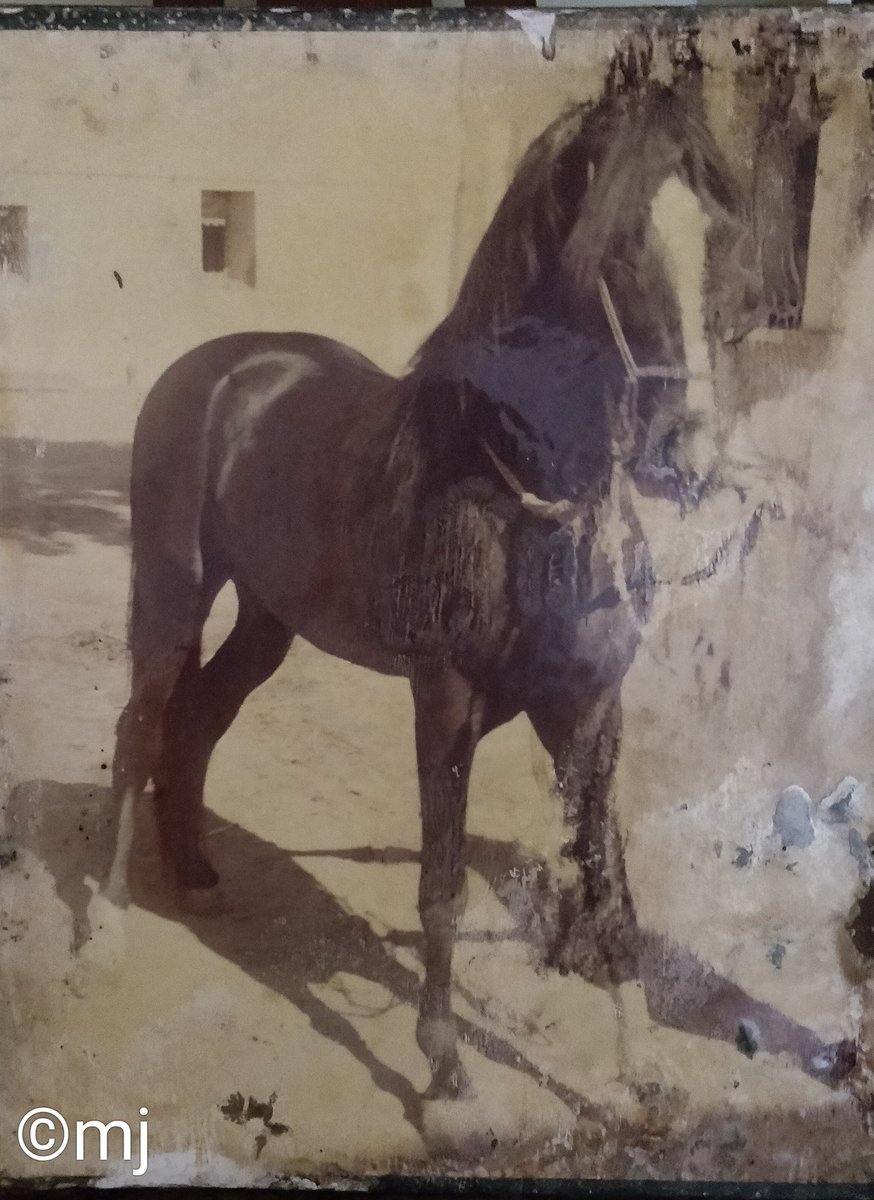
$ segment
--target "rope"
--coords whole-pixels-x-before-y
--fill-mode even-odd
[[[555,521],[561,524],[570,523],[579,513],[582,507],[569,499],[563,499],[553,502],[544,500],[533,493],[527,492],[517,477],[492,449],[485,439],[480,437],[479,442],[506,484],[519,499],[526,511],[538,517]]]
[[[783,521],[786,515],[780,500],[768,500],[760,503],[743,526],[737,527],[725,536],[703,566],[678,578],[653,577],[652,582],[659,587],[690,586],[710,579],[729,563],[732,549],[740,541],[738,565],[742,565],[754,548],[765,519]],[[514,473],[495,453],[484,439],[480,438],[480,444],[509,488],[519,499],[524,509],[536,517],[554,521],[561,525],[571,524],[582,511],[582,506],[566,498],[552,503],[526,491]]]

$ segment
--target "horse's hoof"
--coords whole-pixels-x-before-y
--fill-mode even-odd
[[[217,884],[207,887],[184,887],[179,889],[179,897],[180,907],[189,914],[201,916],[212,916],[219,915],[227,911],[227,904],[222,888]]]
[[[476,1092],[468,1074],[456,1057],[452,1063],[438,1065],[434,1071],[431,1082],[423,1097],[427,1100],[470,1100],[475,1097]]]
[[[105,897],[108,902],[118,909],[127,909],[131,902],[130,888],[126,878],[121,880],[111,875],[102,885],[100,889],[100,894]]]
[[[205,856],[190,856],[181,861],[171,861],[172,877],[181,889],[202,890],[214,888],[219,882],[219,874]]]
[[[827,1046],[823,1052],[813,1060],[811,1074],[823,1082],[833,1087],[839,1086],[852,1076],[857,1066],[858,1050],[857,1044],[849,1039]]]

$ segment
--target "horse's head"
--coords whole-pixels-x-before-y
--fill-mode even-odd
[[[599,104],[601,129],[589,164],[589,183],[560,256],[570,310],[591,321],[594,295],[603,313],[601,336],[612,365],[606,397],[615,455],[625,460],[641,492],[686,502],[695,499],[715,453],[714,407],[710,379],[717,343],[740,335],[745,296],[723,288],[716,306],[711,293],[713,256],[733,248],[744,233],[743,210],[736,184],[712,138],[694,97],[680,89],[646,81],[631,94],[609,95]]]
[[[712,229],[740,231],[742,214],[735,183],[712,139],[700,109],[681,89],[649,81],[648,74],[626,90],[608,87],[598,104],[579,106],[555,122],[530,147],[474,257],[453,310],[421,349],[417,365],[461,383],[463,417],[470,436],[510,485],[550,502],[578,502],[605,493],[616,460],[627,466],[642,490],[684,501],[693,497],[706,464],[697,462],[702,410],[690,401],[690,378],[709,374],[712,344],[738,323],[723,303],[718,322],[705,323],[705,245],[712,244]],[[699,210],[700,271],[691,281],[687,270],[695,236],[682,215],[666,211],[659,197],[668,180],[692,197]],[[697,324],[700,335],[691,355],[687,343]]]

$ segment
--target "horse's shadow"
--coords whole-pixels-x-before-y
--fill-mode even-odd
[[[130,874],[131,900],[143,909],[187,927],[205,945],[293,1003],[307,1017],[314,1031],[345,1048],[370,1074],[375,1086],[398,1099],[406,1119],[428,1143],[424,1099],[406,1076],[377,1058],[351,1022],[320,999],[316,990],[342,972],[382,985],[396,1004],[417,1005],[420,982],[418,974],[397,959],[390,937],[382,941],[366,920],[350,912],[296,860],[296,855],[207,810],[207,834],[211,855],[222,878],[222,910],[207,916],[181,910],[163,879],[158,855],[149,853],[155,831],[140,811]],[[32,851],[52,875],[57,895],[72,915],[72,949],[77,953],[92,936],[88,910],[93,897],[93,881],[106,880],[114,851],[115,834],[110,790],[97,786],[40,780],[17,785],[6,804],[13,846]],[[476,1051],[537,1081],[574,1112],[606,1124],[612,1115],[554,1079],[544,1084],[542,1071],[510,1042],[470,1020],[459,1021],[460,1034]],[[393,860],[418,859],[406,849]]]
[[[144,909],[188,927],[202,943],[284,997],[304,1013],[315,1031],[345,1048],[369,1073],[375,1086],[398,1099],[406,1119],[428,1143],[423,1099],[406,1076],[377,1057],[349,1020],[320,999],[315,990],[341,972],[375,982],[387,990],[396,1004],[417,1005],[419,975],[399,961],[394,948],[403,944],[420,953],[420,935],[401,932],[380,937],[366,920],[350,912],[297,861],[315,855],[371,864],[417,862],[418,855],[406,848],[355,847],[291,852],[207,811],[207,833],[212,855],[223,881],[224,909],[210,916],[181,911],[164,885],[158,857],[141,850],[154,837],[152,828],[138,829],[140,853],[135,854],[131,872],[131,899]],[[674,947],[663,935],[639,932],[638,976],[644,988],[650,1016],[658,1023],[692,1034],[734,1042],[748,1057],[759,1051],[787,1054],[805,1072],[835,1087],[852,1069],[853,1053],[850,1044],[827,1045],[810,1030],[748,994],[687,951]],[[91,785],[35,781],[14,788],[7,807],[13,843],[34,853],[52,874],[58,897],[71,912],[74,952],[92,937],[87,909],[94,893],[86,879],[106,879],[114,848],[115,835],[109,790]],[[467,1043],[488,1059],[530,1076],[578,1115],[598,1122],[604,1130],[617,1126],[614,1114],[545,1074],[512,1043],[473,1020],[460,1020],[460,1032]],[[480,837],[470,837],[469,865],[496,886],[532,861],[513,844]],[[473,1011],[485,1017],[483,1002],[465,988],[461,992]]]
[[[66,554],[73,549],[76,537],[85,537],[102,545],[127,547],[129,540],[128,500],[131,450],[128,444],[84,442],[48,442],[27,438],[0,438],[0,463],[2,470],[0,517],[0,535],[18,543],[29,553],[51,556]]]
[[[856,1046],[850,1041],[827,1043],[807,1027],[791,1019],[773,1006],[752,996],[690,951],[675,944],[664,934],[637,927],[628,937],[633,943],[636,971],[627,977],[638,979],[644,991],[648,1014],[656,1024],[685,1033],[734,1044],[740,1053],[751,1059],[759,1052],[786,1055],[794,1066],[831,1087],[839,1086],[851,1073],[856,1061]],[[517,881],[526,875],[537,880],[537,889],[550,888],[549,865],[520,850],[517,844],[479,836],[468,836],[468,865],[489,881],[495,894],[507,897],[513,909],[528,907],[519,902]],[[296,857],[327,854],[359,863],[418,861],[416,855],[398,848],[356,848],[299,852]],[[528,940],[543,950],[542,930],[536,925],[517,928],[509,937]],[[420,948],[424,943],[420,932],[389,934],[385,940]],[[606,963],[603,975],[588,971],[587,980],[600,986],[607,982]]]

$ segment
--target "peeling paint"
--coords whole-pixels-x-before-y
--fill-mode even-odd
[[[555,14],[531,9],[506,9],[507,15],[517,22],[531,44],[542,53],[543,57],[551,61],[555,55]]]

